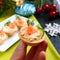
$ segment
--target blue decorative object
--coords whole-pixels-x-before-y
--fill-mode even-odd
[[[15,8],[15,12],[20,15],[25,16],[29,16],[35,13],[36,9],[34,4],[28,3],[24,3],[24,4]]]

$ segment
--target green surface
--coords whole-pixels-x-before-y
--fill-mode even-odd
[[[46,39],[48,42],[48,47],[46,53],[46,60],[60,60],[60,56],[55,49],[51,43],[49,39],[45,33]],[[19,41],[16,43],[6,51],[4,52],[0,52],[0,60],[10,60],[11,57],[14,51],[18,45],[20,41]],[[0,22],[12,15],[13,15],[14,11],[13,13],[13,10],[9,10],[7,11],[1,16],[0,17]],[[33,20],[37,20],[33,15],[29,18]],[[28,51],[30,48],[31,47],[28,47]],[[12,13],[11,14],[11,12],[12,12]]]

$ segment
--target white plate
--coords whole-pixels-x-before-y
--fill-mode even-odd
[[[5,51],[15,43],[19,40],[18,33],[19,32],[16,33],[6,41],[1,45],[0,46],[0,52],[4,52]],[[6,22],[11,21],[12,22],[16,19],[16,15],[14,15],[8,18],[2,22],[0,24],[0,29],[2,29],[2,28]]]
[[[1,45],[0,46],[0,52],[4,52],[5,51],[9,48],[15,43],[19,40],[18,32],[16,33],[12,36],[6,41]],[[2,29],[2,28],[6,22],[11,21],[12,23],[15,19],[16,21],[16,16],[19,16],[15,14],[14,15],[8,18],[2,22],[0,24],[0,29]],[[35,24],[35,27],[38,23],[39,22],[35,22],[34,26]],[[27,18],[20,16],[23,18],[27,19]]]

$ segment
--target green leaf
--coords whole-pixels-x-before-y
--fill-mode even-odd
[[[8,26],[11,22],[9,21],[5,24],[4,25],[4,26]]]
[[[34,25],[34,23],[35,22],[31,21],[31,25]]]
[[[27,21],[28,27],[30,25],[34,25],[34,21],[28,20]]]
[[[16,20],[20,20],[20,16],[16,16]]]
[[[41,9],[44,4],[49,4],[50,5],[51,4],[50,0],[34,0],[34,5],[35,3],[36,7],[41,7]]]

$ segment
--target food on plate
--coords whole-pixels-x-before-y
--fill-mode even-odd
[[[18,31],[18,28],[14,22],[11,22],[9,21],[4,25],[3,30],[7,35],[8,33],[8,36],[12,36],[14,33]]]
[[[8,39],[8,35],[2,30],[0,30],[0,44],[2,44]]]
[[[37,26],[27,25],[29,26],[22,27],[19,32],[19,36],[21,40],[29,45],[35,46],[36,45],[44,40],[44,32],[41,28],[35,27]]]
[[[16,20],[14,21],[16,25],[20,28],[27,25],[27,19],[26,18],[17,16]]]

